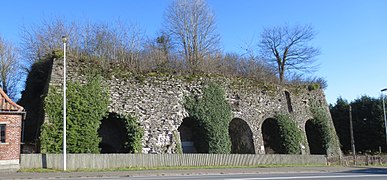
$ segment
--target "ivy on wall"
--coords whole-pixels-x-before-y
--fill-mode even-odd
[[[194,142],[198,151],[201,152],[215,154],[227,154],[231,152],[231,141],[229,137],[228,127],[230,122],[232,118],[232,114],[231,109],[225,98],[225,94],[223,90],[220,86],[216,84],[211,83],[205,88],[204,88],[202,97],[195,97],[191,96],[187,97],[185,103],[185,107],[188,111],[190,117],[191,117],[197,122],[197,126],[194,131],[196,134],[193,136],[195,137]]]
[[[44,111],[44,98],[46,97],[48,89],[48,85],[50,80],[50,71],[52,67],[53,57],[47,56],[42,59],[35,62],[32,66],[28,74],[26,81],[25,89],[22,93],[22,97],[18,103],[19,104],[24,107],[27,112],[26,119],[23,124],[24,128],[24,137],[25,143],[30,143],[38,141],[40,133],[40,127],[43,123],[45,114]]]
[[[333,154],[334,154],[340,151],[341,150],[337,150],[337,152],[334,152],[334,148],[337,148],[341,146],[338,144],[338,138],[335,134],[335,132],[334,127],[329,124],[330,120],[329,114],[328,114],[327,110],[320,106],[319,106],[317,102],[312,102],[311,107],[310,105],[310,110],[313,116],[313,123],[318,126],[322,135],[323,147],[327,153],[328,155]]]
[[[275,118],[277,119],[279,128],[279,132],[282,140],[281,151],[282,152],[286,154],[299,154],[301,153],[301,149],[300,145],[303,141],[302,131],[298,128],[297,123],[293,120],[291,118],[288,114],[277,114]]]
[[[130,153],[141,153],[142,151],[142,140],[144,132],[143,128],[140,125],[137,121],[137,119],[131,116],[126,116],[120,115],[120,119],[121,118],[125,121],[125,125],[127,132],[127,139],[125,143],[125,148],[127,148],[128,149]]]
[[[106,115],[108,104],[109,95],[106,87],[102,85],[99,75],[92,78],[89,78],[88,83],[82,85],[77,82],[68,82],[67,91],[67,151],[70,153],[99,153],[100,151],[98,146],[101,140],[97,133],[100,126],[102,118]],[[45,101],[45,110],[49,120],[43,124],[40,137],[41,143],[41,153],[62,153],[63,137],[63,96],[58,87],[51,87]]]

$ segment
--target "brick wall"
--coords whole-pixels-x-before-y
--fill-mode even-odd
[[[0,114],[0,124],[6,124],[6,142],[4,143],[0,143],[0,161],[5,160],[19,160],[20,156],[21,131],[22,115],[18,114],[14,115],[10,114]]]

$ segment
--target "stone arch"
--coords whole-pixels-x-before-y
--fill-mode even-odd
[[[188,118],[184,118],[182,123],[181,124],[178,129],[180,136],[181,144],[183,152],[184,153],[197,153],[197,149],[194,142],[195,142],[194,135],[195,124],[195,120],[193,118],[187,117]]]
[[[309,144],[310,154],[326,154],[326,149],[324,148],[323,141],[323,136],[321,128],[313,119],[311,119],[307,121],[305,125],[305,130],[307,138],[308,144]]]
[[[101,137],[101,141],[99,145],[100,150],[101,148],[101,153],[129,153],[129,150],[125,147],[125,143],[127,139],[127,131],[126,129],[125,120],[121,118],[119,118],[119,115],[115,113],[109,113],[107,117],[104,118],[101,122],[100,128],[98,131],[99,136]]]
[[[280,134],[280,130],[277,119],[271,118],[266,118],[262,124],[262,134],[264,147],[266,154],[283,154],[285,153],[282,147],[282,140]]]
[[[232,145],[232,149],[231,153],[240,154],[253,154],[255,153],[255,149],[253,141],[253,134],[250,127],[247,123],[247,122],[243,120],[238,118],[235,118],[230,122],[229,127],[229,134],[231,141]]]

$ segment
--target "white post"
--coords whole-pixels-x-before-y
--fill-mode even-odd
[[[67,150],[66,146],[67,142],[66,135],[66,125],[67,127],[66,119],[66,110],[67,112],[66,105],[66,46],[67,40],[66,36],[64,36],[62,37],[63,43],[64,52],[63,71],[63,170],[66,171],[67,169]]]

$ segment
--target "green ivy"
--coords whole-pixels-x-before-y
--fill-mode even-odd
[[[279,132],[282,140],[282,148],[284,149],[281,151],[287,154],[299,154],[301,153],[301,149],[300,144],[302,143],[303,139],[302,133],[301,131],[294,120],[292,120],[290,116],[286,114],[277,114],[275,118],[277,119],[279,128]]]
[[[22,93],[22,97],[18,103],[19,104],[24,107],[27,112],[26,118],[23,125],[25,129],[24,130],[25,143],[38,142],[41,131],[40,133],[40,128],[44,121],[45,114],[44,109],[44,100],[48,92],[48,86],[50,79],[50,74],[52,66],[53,58],[51,57],[45,57],[44,59],[36,61],[32,66],[28,74],[25,85],[25,89]]]
[[[330,118],[327,110],[323,107],[319,106],[317,102],[312,102],[311,106],[310,107],[310,111],[312,112],[313,118],[313,123],[317,125],[319,128],[323,138],[323,147],[327,153],[328,155],[333,154],[334,154],[340,151],[338,149],[337,152],[333,152],[337,150],[335,150],[333,149],[340,147],[338,143],[339,143],[338,139],[335,133],[334,127],[329,124],[330,120]]]
[[[40,142],[41,144],[41,153],[58,153],[62,152],[63,140],[63,111],[61,111],[63,108],[63,102],[62,93],[58,92],[57,88],[50,88],[49,92],[46,98],[45,105],[45,110],[48,117],[48,121],[44,123],[41,128]]]
[[[125,148],[127,148],[128,149],[130,153],[141,153],[142,151],[142,140],[144,132],[143,128],[141,127],[136,118],[135,118],[131,116],[122,116],[124,117],[120,117],[125,120],[125,124],[127,132],[127,140],[125,143]]]
[[[89,78],[87,84],[83,85],[77,82],[68,82],[67,91],[67,151],[70,153],[99,153],[99,144],[101,139],[98,135],[98,130],[100,126],[102,118],[106,115],[108,104],[109,95],[106,87],[102,86],[101,80],[99,76],[92,77],[94,78]],[[63,96],[57,87],[51,87],[45,102],[45,110],[49,120],[43,124],[40,137],[41,143],[41,153],[61,153],[63,143],[62,138],[63,130]]]
[[[225,99],[225,94],[222,88],[218,85],[211,83],[203,90],[203,94],[200,98],[191,96],[187,97],[185,103],[185,107],[188,111],[189,115],[197,122],[197,127],[195,131],[195,137],[194,141],[197,147],[196,147],[199,152],[206,152],[214,154],[226,154],[231,152],[231,141],[229,137],[228,127],[230,122],[232,118],[232,114],[231,109],[229,105]]]
[[[173,137],[176,141],[176,153],[179,154],[183,154],[183,152],[180,136],[176,133],[178,132],[173,132]]]
[[[308,85],[308,90],[311,91],[321,89],[320,84],[318,83],[313,83]]]

